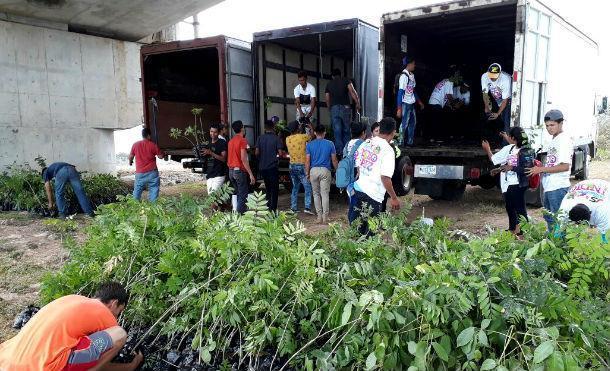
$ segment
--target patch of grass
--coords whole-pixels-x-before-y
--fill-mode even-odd
[[[41,266],[36,264],[31,264],[20,260],[21,256],[24,253],[19,251],[15,251],[8,254],[9,255],[0,256],[0,280],[3,284],[3,290],[11,293],[22,294],[26,292],[31,285],[41,282],[43,275],[52,270],[50,267]]]

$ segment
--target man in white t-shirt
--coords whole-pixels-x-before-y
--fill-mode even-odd
[[[356,153],[356,167],[358,171],[358,178],[354,184],[354,191],[355,203],[348,216],[350,224],[358,218],[362,218],[359,228],[360,234],[368,236],[372,235],[367,218],[379,215],[386,191],[390,196],[390,201],[392,209],[396,210],[400,209],[400,202],[393,188],[392,181],[395,165],[395,152],[389,143],[393,138],[396,131],[396,122],[391,118],[385,118],[380,121],[380,131],[379,136],[369,139],[360,145]],[[370,210],[370,214],[364,214]]]
[[[416,64],[414,59],[406,56],[403,60],[404,69],[400,75],[398,84],[397,101],[397,118],[401,120],[400,131],[400,143],[409,146],[413,145],[415,133],[416,122],[415,103],[419,103],[420,109],[424,109],[424,104],[419,98],[415,91],[416,82],[414,72]]]
[[[431,106],[439,106],[442,110],[447,104],[452,105],[454,98],[454,83],[452,79],[446,78],[437,83],[431,94],[428,104]]]
[[[294,89],[294,93],[296,109],[296,120],[300,122],[310,123],[310,119],[314,114],[316,106],[316,91],[314,86],[307,82],[307,73],[304,71],[299,71],[297,76],[299,83]]]
[[[537,174],[542,174],[542,184],[544,192],[543,197],[543,206],[551,215],[545,213],[544,217],[548,225],[549,231],[553,230],[555,222],[554,214],[558,212],[562,201],[570,188],[570,169],[572,161],[573,149],[573,144],[567,133],[563,133],[563,124],[564,118],[562,112],[558,110],[551,110],[545,114],[544,118],[547,131],[552,137],[551,141],[545,147],[546,157],[543,166],[530,168],[526,170],[526,175],[531,176]]]
[[[481,86],[485,112],[488,121],[501,120],[504,132],[508,132],[510,125],[510,101],[512,85],[511,77],[507,73],[502,71],[500,64],[494,63],[489,66],[488,71],[481,76]]]
[[[470,104],[470,85],[465,82],[461,82],[458,86],[454,87],[453,97],[455,101],[454,107],[457,109],[464,107],[468,107]]]
[[[560,216],[563,218],[567,217],[572,221],[577,223],[584,221],[588,222],[590,226],[595,226],[599,230],[603,242],[607,244],[606,233],[610,226],[610,183],[603,180],[585,180],[571,187],[561,203],[560,210]]]

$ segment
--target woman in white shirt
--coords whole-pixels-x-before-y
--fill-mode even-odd
[[[526,220],[528,219],[525,200],[525,193],[528,187],[519,185],[519,177],[516,171],[518,164],[518,158],[519,152],[523,146],[527,144],[527,137],[521,127],[514,127],[510,129],[508,134],[503,132],[500,134],[508,144],[493,155],[489,143],[485,139],[482,143],[482,147],[485,151],[494,165],[500,165],[500,167],[492,170],[491,175],[495,175],[500,171],[500,179],[501,187],[509,220],[509,231],[517,235],[521,235],[519,219],[522,215]]]

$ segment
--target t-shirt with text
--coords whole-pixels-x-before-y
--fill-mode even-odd
[[[71,351],[79,342],[81,338],[117,325],[117,321],[112,313],[101,301],[78,295],[68,295],[53,301],[42,308],[20,331],[16,336],[0,345],[0,370],[47,371],[59,371],[64,369],[67,364]]]
[[[415,97],[414,90],[416,86],[415,75],[405,69],[401,74],[399,80],[399,90],[404,90],[404,95],[402,101],[404,103],[410,104],[414,104],[416,100]]]
[[[452,82],[447,79],[443,79],[435,86],[429,100],[429,105],[439,105],[444,108],[448,100],[448,95],[453,95],[454,86],[453,82]]]
[[[309,135],[305,134],[294,134],[286,137],[286,144],[290,158],[290,164],[305,164],[306,154],[306,145],[311,139]]]
[[[546,155],[544,162],[544,167],[552,167],[563,163],[567,163],[571,167],[572,162],[573,148],[572,142],[568,135],[564,131],[553,138],[544,148]],[[568,170],[560,173],[542,173],[542,181],[544,192],[549,192],[559,189],[566,188],[571,186],[570,179],[570,170],[568,167]]]
[[[510,144],[505,146],[499,151],[492,156],[492,161],[494,165],[504,165],[508,164],[514,167],[518,166],[518,160],[519,148],[512,144]],[[507,192],[508,187],[512,185],[518,185],[519,183],[518,174],[514,171],[503,172],[500,175],[501,191],[503,193]]]
[[[501,72],[497,80],[493,82],[489,77],[487,73],[484,73],[481,78],[481,82],[482,92],[486,95],[489,91],[492,96],[496,101],[499,105],[502,101],[502,100],[510,98],[511,94],[512,84],[511,77],[505,72]]]
[[[563,200],[560,207],[560,215],[565,219],[571,209],[578,204],[584,204],[591,210],[591,217],[589,223],[597,228],[603,235],[610,227],[610,183],[606,181],[597,179],[592,179],[579,182],[570,188]]]
[[[366,194],[377,202],[383,202],[386,191],[381,179],[382,176],[391,177],[393,176],[395,165],[395,155],[394,151],[390,145],[385,139],[378,137],[374,137],[361,144],[356,153],[356,166],[359,171],[359,175],[358,179],[354,184],[355,189]]]
[[[159,148],[157,144],[148,139],[144,139],[133,144],[130,154],[131,155],[135,156],[136,173],[144,173],[152,171],[157,169],[156,162],[156,156],[163,156],[163,152]]]

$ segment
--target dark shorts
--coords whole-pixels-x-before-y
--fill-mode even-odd
[[[106,331],[99,331],[88,336],[82,337],[77,345],[72,350],[68,360],[68,363],[64,369],[64,371],[84,371],[96,366],[99,360],[104,353],[112,348],[113,344],[111,337]]]

